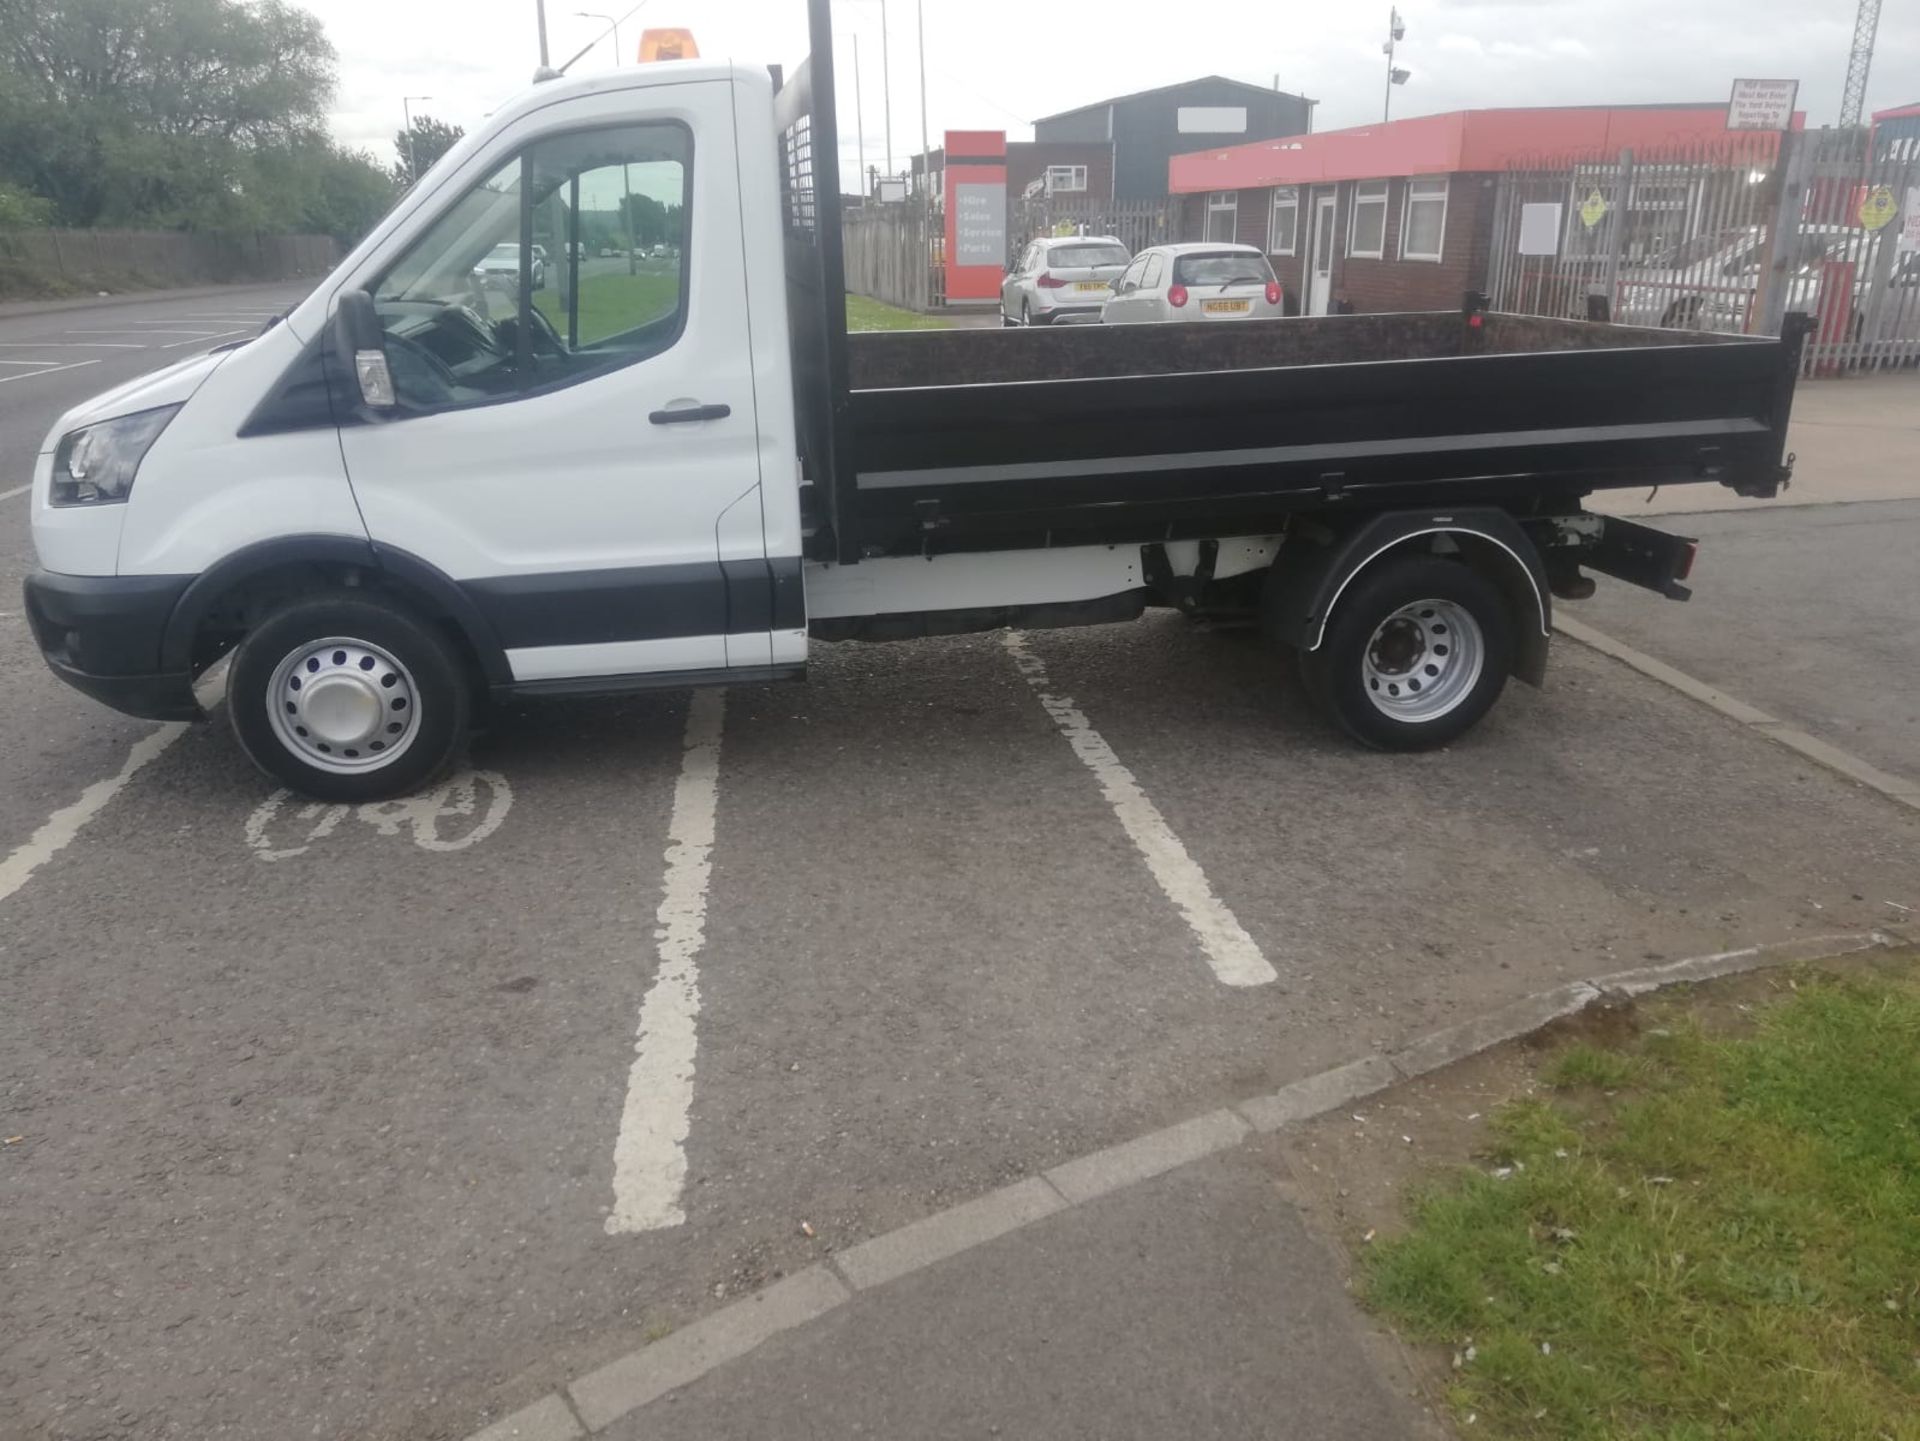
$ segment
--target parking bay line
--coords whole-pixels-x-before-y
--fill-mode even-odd
[[[16,893],[38,869],[68,845],[82,829],[144,767],[165,751],[187,728],[185,722],[162,725],[133,744],[118,774],[88,785],[76,800],[52,813],[27,840],[0,862],[0,903]]]
[[[0,502],[27,493],[32,489],[32,485],[29,483],[0,492]]]
[[[246,329],[242,328],[218,332],[208,337],[196,337],[174,342],[167,343],[158,348],[178,348],[182,346],[194,345],[205,339],[218,339],[233,336],[248,334]]]
[[[692,692],[685,729],[681,772],[676,783],[665,855],[666,867],[655,925],[659,965],[642,1003],[614,1155],[614,1205],[604,1224],[608,1234],[634,1233],[680,1225],[687,1219],[680,1200],[687,1172],[686,1143],[690,1128],[700,1002],[696,959],[703,946],[717,808],[717,788],[725,690],[703,689]]]
[[[75,362],[59,363],[52,366],[15,375],[0,377],[0,384],[58,372],[100,363],[99,357]]]
[[[1252,986],[1275,982],[1279,974],[1223,901],[1216,895],[1202,870],[1127,768],[1069,697],[1054,695],[1043,661],[1030,649],[1022,632],[1008,631],[1002,642],[1022,675],[1063,736],[1100,783],[1102,792],[1163,892],[1187,921],[1218,980],[1230,986]]]
[[[0,348],[52,348],[56,349],[77,348],[145,349],[149,347],[142,344],[127,342],[80,342],[57,340],[32,342],[0,342]]]

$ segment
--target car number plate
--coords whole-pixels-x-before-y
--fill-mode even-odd
[[[1085,281],[1075,283],[1074,290],[1081,292],[1107,291],[1109,287],[1105,281]]]
[[[1203,302],[1203,311],[1208,314],[1240,314],[1248,312],[1250,308],[1250,300],[1213,300]]]

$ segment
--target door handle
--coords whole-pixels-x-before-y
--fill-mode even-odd
[[[730,406],[724,403],[694,405],[681,408],[656,410],[650,413],[649,420],[656,425],[687,423],[726,418],[731,414]]]

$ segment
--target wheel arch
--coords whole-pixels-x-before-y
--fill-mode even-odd
[[[460,586],[436,567],[409,552],[350,536],[316,534],[275,538],[242,548],[216,562],[194,580],[176,603],[161,641],[162,668],[197,672],[230,647],[222,638],[243,635],[259,609],[283,596],[297,595],[317,584],[384,591],[450,635],[488,686],[511,682],[511,669],[494,629]]]
[[[1291,534],[1281,549],[1262,596],[1262,621],[1269,634],[1304,651],[1318,651],[1338,600],[1361,574],[1400,553],[1452,553],[1495,585],[1505,597],[1515,621],[1514,675],[1536,687],[1544,680],[1551,629],[1551,601],[1545,569],[1536,547],[1509,514],[1495,509],[1477,508],[1445,512],[1386,512],[1346,530]]]

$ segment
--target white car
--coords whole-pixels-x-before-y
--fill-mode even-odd
[[[1283,317],[1284,294],[1265,255],[1251,245],[1193,242],[1152,247],[1136,256],[1115,285],[1113,295],[1103,308],[1100,319],[1107,324],[1224,321]]]
[[[484,285],[510,287],[517,284],[520,268],[521,249],[518,244],[506,242],[495,245],[473,269],[473,276]],[[544,287],[545,269],[545,257],[543,248],[535,245],[531,259],[532,285],[537,289]]]
[[[1038,238],[1027,246],[1002,284],[1002,324],[1009,326],[1027,326],[1079,321],[1098,322],[1102,306],[1111,294],[1111,282],[1125,270],[1131,255],[1122,242],[1110,235]]]

